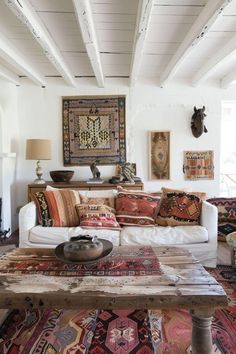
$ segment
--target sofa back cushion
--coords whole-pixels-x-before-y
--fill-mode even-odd
[[[77,204],[76,207],[77,212],[79,217],[80,227],[89,228],[101,228],[120,229],[120,226],[117,221],[114,213],[114,209],[113,209],[106,205],[88,204]]]
[[[79,203],[80,201],[78,192],[73,190],[67,189],[60,189],[56,190],[44,191],[35,193],[32,197],[36,204],[38,221],[42,226],[68,227],[77,226],[79,225],[79,219],[76,210],[75,205]]]
[[[227,222],[236,223],[236,198],[226,198],[219,197],[215,198],[211,198],[207,200],[210,203],[216,206],[218,210],[218,222],[220,223]]]
[[[116,200],[116,218],[120,225],[126,225],[147,226],[151,226],[155,224],[155,218],[158,206],[160,201],[160,197],[152,194],[152,193],[141,192],[130,190],[126,190],[122,188],[118,188],[118,194]]]
[[[200,224],[200,217],[201,213],[202,201],[198,196],[184,192],[167,192],[163,188],[163,194],[161,198],[160,206],[156,221],[157,224],[163,226],[196,225]]]

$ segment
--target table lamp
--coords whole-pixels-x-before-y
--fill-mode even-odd
[[[41,184],[45,183],[45,182],[42,177],[43,173],[43,172],[42,168],[40,164],[40,160],[50,160],[51,158],[51,141],[46,139],[28,139],[26,143],[26,159],[29,160],[37,160],[36,169],[37,180],[36,178],[34,182],[34,183]]]

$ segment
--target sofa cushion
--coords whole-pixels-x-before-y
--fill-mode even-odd
[[[80,199],[82,204],[97,205],[106,205],[114,209],[115,207],[115,198],[113,197],[91,197],[85,196],[82,194],[80,194]]]
[[[184,192],[189,194],[193,194],[197,196],[202,200],[206,200],[206,193],[204,192],[198,192],[192,191],[188,189],[177,189],[167,188],[163,187],[162,190],[163,193],[177,192],[178,193]]]
[[[120,241],[121,245],[150,245],[154,246],[163,245],[188,244],[192,244],[206,242],[208,241],[208,232],[203,226],[197,225],[195,226],[178,226],[174,227],[166,226],[164,227],[160,226],[143,228],[127,226],[122,228],[120,236]]]
[[[163,189],[163,194],[161,198],[160,206],[156,221],[157,224],[163,226],[197,225],[199,224],[200,220],[202,201],[198,196],[184,192],[165,192],[165,189]]]
[[[87,235],[96,236],[100,238],[108,240],[112,242],[114,246],[119,246],[119,236],[120,232],[119,230],[99,229],[84,229],[80,227],[59,227],[61,228],[55,227],[45,228],[39,225],[32,228],[29,233],[29,241],[33,244],[46,245],[51,246],[55,246],[63,242],[69,241],[71,237],[79,235]]]
[[[93,228],[103,228],[116,229],[120,229],[120,226],[116,220],[116,218],[114,213],[114,209],[113,209],[106,205],[97,205],[91,204],[93,205],[83,204],[78,204],[77,203],[76,208],[79,218],[79,223],[80,227]]]
[[[218,222],[221,223],[227,222],[236,224],[236,198],[224,198],[219,197],[215,198],[211,198],[207,200],[210,203],[216,206],[218,210]]]
[[[43,191],[35,193],[32,197],[36,204],[38,221],[42,226],[55,226],[59,227],[68,226],[77,226],[79,223],[79,219],[75,207],[80,201],[78,192],[68,189],[57,190]]]
[[[118,194],[116,200],[116,218],[120,225],[128,225],[149,226],[155,224],[155,217],[160,200],[160,197],[150,193],[127,190],[119,187]]]

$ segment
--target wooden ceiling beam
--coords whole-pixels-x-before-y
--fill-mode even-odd
[[[232,71],[234,72],[231,72],[227,75],[222,78],[221,83],[221,87],[225,89],[226,89],[230,86],[234,84],[236,84],[236,70]]]
[[[191,54],[196,47],[202,40],[207,32],[208,32],[215,22],[222,14],[223,10],[230,4],[232,0],[209,0],[192,26],[168,64],[162,75],[161,74],[159,85],[163,87],[171,80],[176,73],[179,68],[187,57]]]
[[[12,82],[13,83],[18,86],[20,86],[20,82],[19,78],[16,74],[9,70],[4,66],[0,64],[0,77],[2,77],[8,81]]]
[[[100,54],[98,44],[96,32],[93,17],[90,2],[89,0],[72,0],[74,5],[76,15],[78,23],[81,30],[83,41],[85,45],[88,56],[93,70],[99,87],[104,87],[105,83]]]
[[[24,25],[28,27],[31,33],[35,38],[38,42],[42,48],[44,53],[52,64],[68,84],[75,87],[77,86],[76,82],[73,76],[70,72],[59,50],[48,31],[44,25],[34,9],[28,1],[29,0],[4,0],[7,5],[20,20]]]
[[[27,59],[20,54],[4,36],[0,34],[0,55],[4,60],[4,61],[8,63],[21,72],[38,85],[43,87],[47,84],[46,83],[44,79],[38,72],[34,70],[28,62],[27,64]]]
[[[200,84],[205,80],[213,73],[217,70],[219,66],[222,66],[225,62],[229,61],[231,56],[235,54],[236,48],[236,36],[232,38],[222,47],[212,56],[205,62],[202,66],[195,74],[192,79],[192,83],[194,87]]]
[[[135,85],[140,69],[144,48],[146,36],[150,22],[151,14],[155,0],[143,0],[139,2],[138,12],[137,14],[135,34],[133,46],[131,63],[130,80],[130,85],[133,86]]]

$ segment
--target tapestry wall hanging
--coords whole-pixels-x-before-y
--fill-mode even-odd
[[[156,179],[160,180],[165,179],[167,180],[170,179],[170,132],[166,131],[150,131],[149,134],[149,176],[151,180]]]
[[[106,164],[117,164],[126,162],[125,124],[125,96],[91,96],[75,97],[62,97],[63,131],[63,154],[65,166],[74,165],[89,165],[95,161],[97,165]]]
[[[213,151],[187,151],[185,152],[184,153],[184,161],[183,170],[186,181],[187,180],[211,179],[214,179],[214,165],[213,158],[214,160],[214,155]]]

